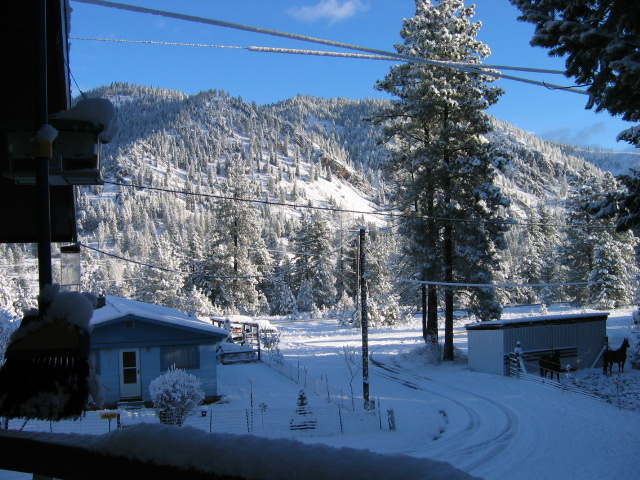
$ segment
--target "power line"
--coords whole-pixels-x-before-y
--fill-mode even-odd
[[[339,57],[362,59],[393,61],[398,61],[396,54],[383,55],[351,53],[317,50],[283,48],[279,47],[249,46],[242,46],[211,44],[176,42],[109,38],[87,37],[68,37],[72,40],[95,41],[117,43],[146,44],[155,45],[179,46],[209,48],[230,49],[240,49],[254,52],[308,55]],[[542,69],[538,68],[500,65],[476,64],[472,64],[448,62],[437,62],[443,66],[459,65],[471,68],[492,69],[519,71],[531,73],[559,74],[564,75],[564,71],[552,69]],[[549,87],[549,83],[541,82],[541,86],[545,86]],[[415,60],[420,60],[417,56]]]
[[[342,209],[335,207],[329,207],[315,206],[304,204],[289,203],[276,201],[233,197],[215,194],[200,193],[156,187],[133,184],[128,184],[104,180],[104,183],[119,186],[160,191],[168,193],[189,195],[210,198],[251,203],[257,203],[272,206],[281,206],[296,209],[305,209],[357,214],[370,215],[395,216],[403,216],[400,214],[394,214],[385,212],[365,211]]]
[[[94,41],[121,43],[146,44],[159,45],[178,46],[201,47],[228,49],[248,49],[253,47],[246,47],[226,45],[210,44],[192,43],[172,42],[162,41],[140,40],[121,39],[109,38],[76,37],[68,37],[72,40]]]
[[[502,78],[542,86],[546,88],[557,88],[569,92],[588,95],[588,92],[570,87],[566,87],[509,75],[505,75],[496,71],[493,67],[480,64],[451,62],[427,59],[351,44],[302,35],[268,29],[219,20],[167,11],[101,0],[74,0],[76,2],[159,16],[209,25],[229,28],[273,36],[314,43],[379,55],[402,61],[452,68],[468,72],[490,76],[496,78]]]
[[[223,275],[201,274],[173,269],[163,267],[127,258],[114,254],[105,251],[94,247],[89,246],[83,243],[79,243],[80,246],[85,248],[105,255],[114,258],[130,263],[136,264],[142,266],[163,271],[170,273],[174,273],[189,276],[223,279],[238,279],[261,278],[269,278],[265,275],[255,275],[233,276]]]
[[[439,286],[462,287],[487,288],[506,288],[545,287],[568,286],[578,286],[602,284],[606,282],[603,281],[591,282],[580,282],[558,283],[530,284],[517,284],[513,283],[505,284],[491,284],[469,283],[455,283],[431,281],[425,281],[406,279],[402,279],[399,281],[406,283],[432,285]]]
[[[538,226],[545,227],[565,228],[569,229],[576,228],[580,228],[600,230],[615,230],[615,226],[588,225],[555,224],[538,222],[522,223],[512,219],[502,220],[489,220],[437,217],[418,214],[408,214],[388,212],[353,210],[334,207],[328,207],[316,206],[305,204],[294,204],[283,202],[267,200],[232,197],[222,195],[192,192],[180,190],[174,190],[165,188],[141,185],[132,183],[128,184],[119,182],[104,180],[104,184],[133,188],[137,188],[158,191],[175,194],[180,194],[225,200],[262,204],[270,206],[280,206],[295,209],[304,209],[325,211],[329,211],[335,213],[345,213],[367,215],[384,216],[394,218],[407,218],[445,222],[494,224],[524,227]]]

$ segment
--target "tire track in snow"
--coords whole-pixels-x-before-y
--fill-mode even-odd
[[[477,430],[480,422],[480,418],[476,411],[468,407],[456,399],[431,390],[427,390],[416,383],[405,378],[401,378],[401,373],[398,368],[394,368],[375,359],[371,356],[370,358],[372,363],[384,371],[375,371],[371,373],[386,379],[403,385],[411,389],[425,392],[430,395],[442,398],[458,406],[466,414],[467,418],[462,429],[451,435],[446,435],[446,441],[442,439],[437,440],[440,445],[445,442],[447,443],[454,443],[467,438],[470,433]],[[431,381],[431,379],[425,378],[423,379]]]
[[[463,428],[452,434],[445,434],[439,439],[421,449],[418,453],[423,453],[431,457],[447,461],[468,472],[499,477],[501,473],[505,474],[517,467],[524,457],[531,456],[531,444],[525,439],[541,438],[537,422],[527,422],[528,433],[523,440],[516,440],[521,431],[521,422],[517,412],[499,402],[466,389],[451,385],[408,370],[394,362],[393,365],[379,361],[371,356],[372,363],[381,370],[374,372],[383,377],[409,387],[444,399],[460,407],[467,415]],[[437,385],[438,390],[424,386],[425,381]],[[461,393],[466,397],[464,402],[458,399]]]

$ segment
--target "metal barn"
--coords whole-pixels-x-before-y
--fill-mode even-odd
[[[590,368],[598,359],[606,342],[606,323],[609,313],[584,313],[580,314],[528,317],[520,319],[493,321],[470,324],[466,326],[468,337],[468,357],[470,370],[500,375],[508,375],[508,355],[514,351],[520,341],[523,354],[533,356],[549,352],[553,349],[561,351],[561,362],[563,366],[569,364],[574,368]]]

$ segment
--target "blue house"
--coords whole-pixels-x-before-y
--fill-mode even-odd
[[[91,362],[103,384],[105,405],[113,405],[120,401],[150,400],[149,383],[173,365],[184,370],[200,379],[206,400],[217,396],[216,349],[218,343],[227,340],[229,332],[197,318],[166,307],[110,296],[101,297],[91,320]]]

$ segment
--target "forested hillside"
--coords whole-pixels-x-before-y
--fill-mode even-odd
[[[78,189],[78,222],[83,255],[83,289],[158,303],[201,314],[236,312],[280,315],[353,309],[356,286],[357,233],[361,226],[367,226],[369,285],[373,323],[391,323],[420,304],[420,287],[405,281],[412,271],[399,254],[402,240],[396,233],[394,212],[388,198],[394,187],[383,175],[389,146],[381,143],[380,128],[368,120],[386,101],[312,98],[301,96],[263,107],[215,90],[192,95],[150,87],[115,84],[89,92],[88,96],[109,98],[117,108],[119,131],[111,143],[104,145],[102,163],[105,185]],[[581,209],[585,199],[593,199],[616,187],[614,178],[586,161],[580,151],[545,142],[510,125],[494,120],[490,140],[507,154],[508,163],[496,182],[511,202],[508,213],[512,221],[496,278],[512,287],[499,289],[502,303],[573,301],[604,307],[631,301],[635,292],[634,239],[630,234],[616,234],[604,220],[593,220]],[[33,246],[0,245],[3,260],[0,289],[6,316],[16,316],[35,299],[36,283]],[[606,279],[608,288],[588,286],[515,287],[524,284],[582,282]],[[612,157],[607,152],[587,152],[590,159]]]

